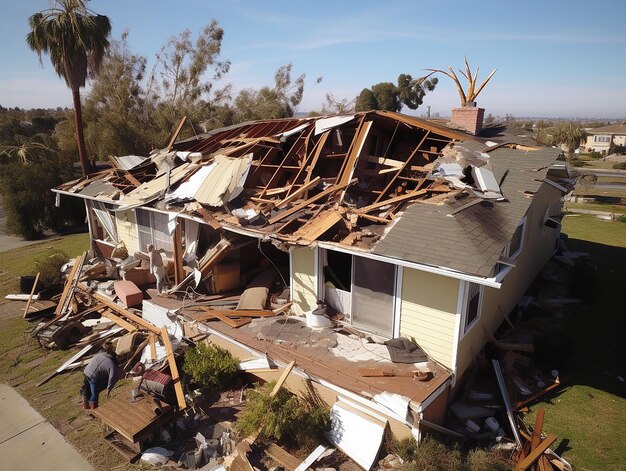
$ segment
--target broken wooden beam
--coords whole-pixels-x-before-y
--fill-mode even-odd
[[[516,467],[516,471],[525,471],[533,465],[543,454],[557,439],[557,435],[548,435],[536,448],[529,453],[526,457],[519,461]]]
[[[186,409],[187,407],[183,390],[174,354],[167,329],[163,327],[160,332],[161,337],[165,348],[168,363],[173,382],[178,404],[180,410]]]
[[[129,332],[133,332],[137,330],[137,327],[132,324],[121,317],[117,316],[107,309],[102,312],[101,315],[111,320],[116,324],[123,328]]]
[[[358,211],[362,213],[366,213],[375,209],[380,208],[384,206],[389,205],[407,200],[416,197],[421,196],[427,193],[427,190],[422,189],[422,190],[413,191],[405,194],[372,204],[358,209]]]
[[[218,310],[208,310],[205,315],[200,316],[196,319],[200,321],[208,320],[212,318],[218,319],[233,328],[238,328],[251,322],[251,318],[238,319],[240,320],[233,319],[223,314]]]
[[[295,200],[305,192],[316,185],[320,180],[320,175],[308,182],[304,184],[287,197],[280,201],[274,206],[279,209],[285,207],[289,203]]]
[[[39,271],[36,275],[27,303],[25,308],[24,309],[23,318],[26,318],[36,289],[38,282],[40,274],[40,272]]]
[[[279,213],[268,220],[268,224],[273,224],[280,221],[285,218],[289,216],[324,197],[336,192],[342,190],[348,186],[356,182],[356,178],[346,183],[338,185],[334,185],[328,188],[304,201],[286,210]]]
[[[143,327],[151,332],[159,334],[161,330],[149,322],[140,317],[105,297],[97,293],[93,293],[92,296],[101,303],[105,305],[122,316]]]

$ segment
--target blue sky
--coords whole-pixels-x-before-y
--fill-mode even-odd
[[[315,2],[282,1],[130,0],[93,0],[88,4],[94,11],[111,17],[115,39],[128,28],[131,49],[152,61],[162,45],[172,36],[186,29],[196,33],[214,17],[225,30],[221,57],[232,62],[231,70],[226,79],[237,90],[271,84],[275,70],[283,64],[292,62],[295,74],[307,73],[305,97],[299,111],[319,110],[328,91],[338,97],[354,98],[363,88],[382,81],[395,81],[401,72],[421,76],[428,67],[462,66],[465,54],[473,67],[480,65],[482,78],[497,66],[498,71],[478,99],[478,104],[496,116],[587,117],[626,118],[626,3],[622,0],[505,2],[479,1],[336,1],[319,0]],[[42,69],[36,55],[25,46],[28,15],[49,7],[49,0],[30,0],[4,3],[0,32],[0,104],[4,106],[35,107],[70,106],[71,97],[62,80],[57,78],[46,56]],[[458,102],[458,96],[450,80],[441,76],[440,83],[415,113],[425,113],[427,105],[445,117]],[[317,76],[324,76],[321,84],[314,84]]]

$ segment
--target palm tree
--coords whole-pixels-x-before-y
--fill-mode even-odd
[[[587,137],[587,133],[580,123],[572,122],[566,122],[558,125],[553,129],[552,134],[553,140],[555,145],[565,145],[568,151],[568,154],[571,159],[575,151]]]
[[[51,62],[57,74],[63,78],[72,92],[74,110],[75,132],[83,175],[91,172],[91,164],[87,157],[84,139],[80,95],[80,88],[85,86],[86,78],[93,77],[98,70],[109,45],[108,37],[111,31],[111,23],[107,16],[99,15],[86,8],[84,0],[56,0],[56,5],[52,8],[32,15],[29,19],[30,32],[26,35],[26,41],[29,47],[38,54],[40,62],[42,64],[42,53],[49,54]]]

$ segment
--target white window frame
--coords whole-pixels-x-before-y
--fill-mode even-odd
[[[385,263],[395,266],[394,283],[394,302],[392,308],[392,323],[391,338],[399,337],[400,333],[400,321],[402,298],[403,267],[386,260]],[[323,263],[326,258],[325,253],[333,249],[316,247],[315,274],[318,285],[317,295],[319,300],[325,300],[325,285],[323,271]],[[354,282],[355,274],[355,264],[354,259],[359,256],[346,252],[342,253],[348,253],[351,257],[351,273],[350,294],[351,300],[349,317],[346,321],[353,326],[353,311],[354,307],[353,299],[355,288]],[[363,332],[372,333],[362,328],[354,326]],[[374,334],[382,337],[386,336],[379,334]]]
[[[471,330],[477,323],[481,317],[482,313],[482,306],[484,295],[484,286],[479,284],[466,281],[463,281],[461,286],[463,303],[462,306],[461,327],[460,325],[461,334],[460,338],[462,338],[470,332]],[[470,289],[471,285],[478,286],[478,301],[476,317],[468,324],[468,311],[470,304]]]
[[[526,228],[527,216],[524,216],[517,228],[522,227],[521,232],[520,241],[520,245],[518,249],[515,253],[511,255],[509,254],[510,248],[510,241],[504,249],[502,253],[502,257],[508,258],[514,260],[518,258],[522,251],[525,245]],[[513,267],[499,263],[497,263],[495,271],[495,278],[497,282],[501,282],[504,277],[508,274]]]
[[[163,240],[156,237],[154,229],[154,220],[155,214],[157,214],[168,219],[169,223],[169,218],[167,214],[139,208],[135,209],[135,215],[137,231],[137,238],[140,250],[142,252],[147,252],[146,245],[142,246],[142,233],[147,236],[149,233],[150,243],[154,245],[156,249],[162,248],[169,253],[173,253],[173,237],[167,232],[169,239],[167,240]],[[139,217],[139,211],[142,211],[149,215],[149,225],[147,226],[140,224]]]

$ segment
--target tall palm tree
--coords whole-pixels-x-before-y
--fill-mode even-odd
[[[63,78],[72,92],[74,111],[75,131],[81,165],[84,176],[93,170],[88,159],[84,141],[80,93],[80,88],[85,86],[86,79],[95,75],[99,69],[109,44],[108,38],[111,31],[111,23],[107,16],[99,15],[86,8],[84,0],[56,0],[56,5],[49,9],[29,16],[30,31],[25,38],[29,47],[38,54],[40,62],[42,64],[42,53],[48,54],[56,73]]]

